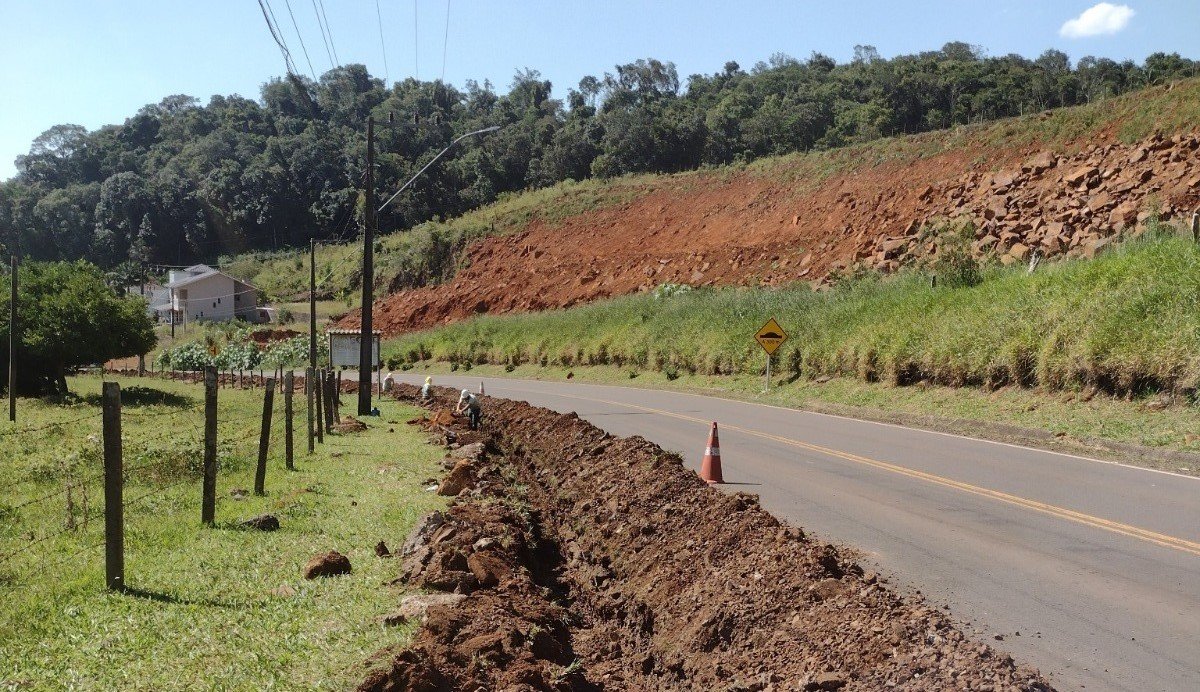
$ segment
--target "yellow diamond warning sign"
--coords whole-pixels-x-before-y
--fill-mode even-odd
[[[788,337],[775,319],[772,318],[756,333],[755,338],[768,355],[773,355],[776,350],[786,341]]]

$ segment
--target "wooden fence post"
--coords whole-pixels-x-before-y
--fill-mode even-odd
[[[283,393],[285,404],[285,465],[288,470],[294,470],[293,416],[293,401],[294,373],[290,369],[282,376],[283,386]]]
[[[333,403],[332,390],[331,381],[332,383],[332,375],[331,371],[325,371],[323,379],[323,389],[325,400],[325,409],[326,413],[325,420],[325,433],[331,433],[334,424],[336,413]]]
[[[256,495],[265,495],[265,478],[273,409],[274,389],[275,382],[272,377],[263,382],[264,397],[262,423],[260,434],[258,460],[255,478],[255,487],[254,491]]]
[[[307,450],[310,455],[315,451],[314,439],[314,417],[315,413],[314,408],[313,373],[313,368],[306,368],[305,375],[305,391],[307,410]]]
[[[333,413],[333,423],[337,424],[341,422],[340,409],[338,398],[336,372],[330,369],[328,387],[330,394],[330,406]]]
[[[102,390],[104,474],[105,494],[105,564],[106,588],[115,591],[123,591],[125,587],[124,573],[123,534],[123,473],[121,427],[121,401],[119,384],[115,382],[104,382]]]
[[[324,406],[324,396],[322,391],[323,369],[318,369],[314,371],[315,378],[313,383],[314,393],[316,400],[316,425],[315,427],[317,442],[323,444],[324,440],[324,423],[323,418],[325,413]]]
[[[218,372],[215,367],[205,367],[204,375],[205,397],[205,412],[202,499],[202,523],[211,527],[215,522],[215,509],[217,458],[217,410]]]

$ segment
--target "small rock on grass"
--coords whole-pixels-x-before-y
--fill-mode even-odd
[[[265,514],[240,522],[240,526],[244,528],[262,531],[271,532],[278,530],[281,527],[278,518],[270,514]]]
[[[305,566],[303,574],[304,578],[311,579],[349,574],[352,568],[348,557],[336,551],[314,556]]]
[[[375,547],[375,552],[376,556],[382,558],[387,557],[391,557],[391,554],[385,542],[380,540]]]

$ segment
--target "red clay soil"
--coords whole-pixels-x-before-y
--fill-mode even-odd
[[[401,581],[411,587],[468,594],[461,602],[431,607],[410,648],[379,652],[360,690],[882,690],[1047,690],[1049,685],[1036,671],[1016,665],[1008,655],[966,638],[944,613],[918,600],[900,596],[854,563],[851,551],[812,540],[801,529],[785,526],[759,506],[754,496],[711,489],[674,456],[640,438],[614,438],[576,417],[488,397],[484,425],[491,453],[470,460],[476,485],[463,490],[446,512],[427,517],[401,549]],[[454,393],[441,389],[433,405],[450,405]],[[416,402],[417,389],[404,386],[398,397]]]
[[[976,223],[976,255],[998,257],[1005,263],[1026,261],[1035,251],[1043,256],[1095,254],[1114,236],[1136,234],[1149,217],[1186,220],[1200,203],[1200,136],[1176,135],[1125,145],[1103,140],[1078,141],[1051,152],[1036,146],[1003,150],[978,142],[931,156],[860,165],[815,184],[774,179],[761,173],[703,174],[663,179],[663,186],[633,201],[571,217],[552,226],[537,221],[519,234],[483,239],[466,249],[463,269],[448,283],[395,293],[376,302],[373,325],[389,336],[482,314],[562,308],[602,298],[649,290],[665,282],[698,285],[780,285],[800,281],[827,284],[831,271],[860,266],[889,272],[937,251],[920,230],[939,219],[965,217]],[[355,311],[338,323],[342,327],[357,327],[359,316]]]

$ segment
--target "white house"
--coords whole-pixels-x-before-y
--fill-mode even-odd
[[[203,264],[199,264],[184,269],[170,272],[167,287],[171,295],[167,307],[167,318],[183,324],[196,321],[225,321],[240,318],[252,323],[269,322],[269,312],[257,305],[256,289],[249,284]]]

